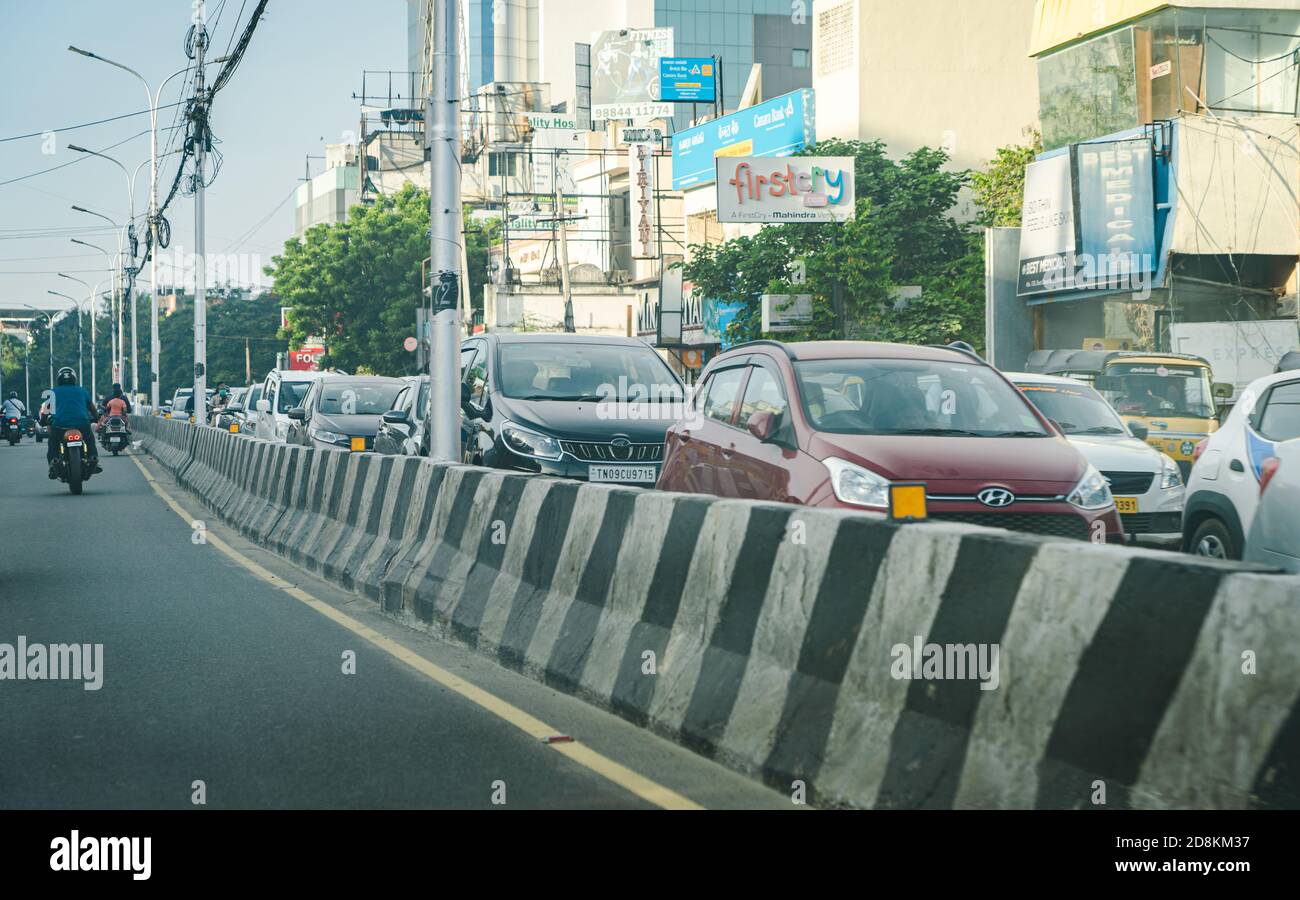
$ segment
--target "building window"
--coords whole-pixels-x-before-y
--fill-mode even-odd
[[[1044,147],[1051,149],[1136,127],[1139,120],[1133,28],[1125,27],[1096,38],[1040,58],[1038,65],[1040,109]]]
[[[807,68],[810,64],[810,53],[808,49],[792,49],[792,66],[795,68]]]
[[[504,174],[513,177],[517,175],[517,154],[500,152],[493,152],[488,154],[489,172],[489,177],[499,177]]]

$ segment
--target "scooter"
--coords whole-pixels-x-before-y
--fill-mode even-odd
[[[110,416],[99,426],[100,445],[103,449],[111,451],[114,456],[118,456],[119,452],[126,449],[130,441],[131,433],[124,418],[119,416]]]

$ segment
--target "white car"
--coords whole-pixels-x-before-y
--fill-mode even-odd
[[[1261,477],[1269,460],[1277,457],[1279,444],[1300,438],[1300,371],[1288,371],[1258,378],[1245,389],[1221,428],[1197,446],[1188,485],[1182,528],[1184,550],[1205,556],[1241,560],[1247,544],[1246,537],[1260,503]],[[1300,528],[1300,515],[1292,505],[1291,528]]]
[[[255,434],[257,438],[279,442],[284,441],[290,427],[289,410],[301,405],[311,385],[325,374],[319,372],[286,370],[276,370],[270,371],[263,382],[261,396],[256,404],[257,416]]]
[[[1109,482],[1126,535],[1133,537],[1140,534],[1178,534],[1181,528],[1184,487],[1177,463],[1133,434],[1106,400],[1088,384],[1075,379],[1039,374],[1003,373],[1046,416],[1058,425],[1068,439]]]
[[[1280,568],[1300,575],[1300,439],[1278,444],[1271,459],[1265,461],[1261,468],[1260,499],[1254,522],[1248,534],[1244,556],[1246,560]]]

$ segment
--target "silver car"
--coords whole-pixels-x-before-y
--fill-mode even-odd
[[[1247,538],[1244,555],[1245,560],[1281,568],[1294,573],[1300,573],[1300,439],[1278,443],[1273,450],[1273,455],[1261,464],[1259,505]]]

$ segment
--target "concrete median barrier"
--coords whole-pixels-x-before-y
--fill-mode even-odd
[[[803,788],[811,802],[867,808],[1300,807],[1300,579],[1168,553],[1054,540],[954,524],[895,525],[864,515],[571,482],[420,460],[289,447],[153,418],[137,429],[151,455],[249,539],[376,601],[394,618],[488,654],[504,665],[592,702],[789,793]]]

